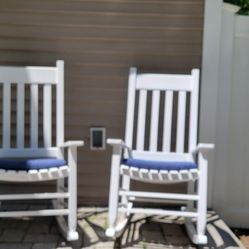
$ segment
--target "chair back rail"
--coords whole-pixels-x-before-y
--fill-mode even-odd
[[[12,67],[0,66],[0,86],[2,90],[2,148],[0,151],[0,157],[20,155],[20,151],[24,152],[25,156],[33,156],[34,150],[38,156],[46,155],[45,150],[50,151],[50,148],[61,145],[64,141],[64,82],[63,78],[64,72],[64,61],[57,61],[56,67]],[[52,139],[54,129],[56,140],[54,144]],[[52,154],[58,155],[58,149],[54,149]],[[53,108],[57,116],[53,119]],[[12,126],[16,126],[14,130]],[[29,141],[27,143],[27,137]],[[47,154],[51,154],[49,151]]]
[[[197,143],[198,102],[199,80],[199,69],[193,69],[190,75],[176,75],[154,74],[137,74],[136,68],[130,68],[128,92],[127,111],[125,140],[127,144],[137,150],[172,152],[182,153],[192,151],[195,147]],[[148,146],[146,146],[147,141],[144,140],[149,132]],[[162,136],[161,145],[159,149],[159,137]],[[176,146],[172,147],[173,138]],[[132,146],[135,140],[135,147]]]

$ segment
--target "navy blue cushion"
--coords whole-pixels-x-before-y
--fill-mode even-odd
[[[129,166],[145,169],[167,170],[176,170],[193,169],[197,168],[197,166],[194,162],[180,161],[160,161],[146,160],[131,158],[129,158],[122,161],[122,164]]]
[[[52,158],[42,158],[22,159],[11,159],[4,158],[0,159],[0,169],[11,170],[30,170],[35,169],[37,170],[42,169],[46,169],[54,167],[58,167],[66,165],[66,161],[62,159]]]

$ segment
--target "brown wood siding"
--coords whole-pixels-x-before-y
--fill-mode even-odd
[[[171,72],[187,72],[192,68],[201,66],[203,14],[204,0],[61,0],[10,0],[6,1],[0,0],[0,65],[54,65],[56,59],[65,59],[65,105],[66,139],[84,139],[86,143],[84,148],[79,149],[78,192],[80,202],[90,204],[94,203],[99,204],[107,203],[109,179],[111,148],[104,151],[89,151],[89,127],[94,126],[106,126],[108,137],[123,137],[126,105],[126,95],[128,72],[129,66],[135,66],[144,71]],[[177,191],[176,187],[170,187],[173,191]]]

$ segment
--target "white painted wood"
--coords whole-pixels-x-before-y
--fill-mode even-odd
[[[167,215],[171,216],[172,215],[184,217],[197,217],[198,215],[197,213],[193,212],[175,211],[166,210],[162,209],[153,209],[149,208],[145,209],[141,208],[132,208],[131,210],[126,208],[121,207],[119,210],[121,212],[128,212],[134,214],[138,213],[142,214],[155,215]]]
[[[109,233],[110,233],[114,235],[115,233],[116,222],[117,218],[118,206],[118,198],[119,200],[118,194],[118,190],[120,178],[119,173],[119,167],[121,156],[121,151],[122,153],[121,147],[116,145],[117,146],[113,146],[112,162],[111,169],[111,178],[110,182],[111,182],[110,186],[109,203],[108,222],[109,227],[108,225]]]
[[[76,148],[83,145],[84,141],[72,141],[64,142],[64,61],[57,61],[56,67],[0,67],[0,81],[3,85],[3,148],[0,149],[0,158],[31,158],[51,157],[64,158],[64,148],[68,150],[67,160],[68,165],[46,169],[22,171],[0,169],[0,181],[11,182],[9,183],[18,182],[22,183],[57,180],[57,193],[40,193],[14,194],[0,195],[0,200],[47,199],[56,199],[58,204],[63,199],[68,198],[68,209],[62,209],[62,205],[55,205],[55,209],[48,210],[28,211],[8,211],[0,212],[0,217],[39,216],[61,216],[59,220],[64,220],[64,222],[59,222],[67,240],[78,240],[78,232],[76,231],[77,217],[77,157]],[[11,83],[17,84],[17,104],[16,108],[17,112],[16,116],[17,124],[16,147],[10,148],[11,114]],[[30,142],[29,146],[24,148],[25,100],[25,87],[26,83],[30,89]],[[56,85],[56,147],[51,147],[52,143],[52,85]],[[43,87],[43,119],[39,120],[39,86]],[[44,145],[38,148],[39,130],[39,122],[43,122],[43,131]],[[68,192],[64,185],[64,177],[68,177]],[[68,217],[68,223],[63,219],[66,214]]]
[[[68,162],[70,166],[70,172],[68,180],[68,190],[70,194],[68,201],[69,214],[68,217],[68,225],[69,233],[74,232],[76,232],[77,222],[77,147],[75,146],[70,146],[68,150]]]
[[[194,69],[191,71],[192,75],[191,82],[192,80],[193,89],[190,96],[190,108],[189,127],[189,146],[188,150],[189,152],[193,151],[197,143],[197,137],[198,125],[198,121],[197,117],[198,117],[199,91],[199,71],[200,70]]]
[[[171,142],[171,137],[172,121],[173,103],[173,92],[171,91],[167,91],[165,95],[164,114],[164,118],[163,125],[164,123],[163,134],[163,151],[170,152]]]
[[[17,148],[23,148],[24,146],[24,118],[25,94],[25,85],[21,83],[17,84],[17,122],[16,126],[17,142]]]
[[[208,143],[212,143],[216,144],[216,138],[217,134],[216,129],[216,122],[217,118],[221,113],[217,111],[218,92],[220,69],[219,70],[220,57],[219,52],[222,47],[226,45],[226,41],[222,44],[219,37],[222,31],[221,24],[222,8],[223,0],[205,0],[204,13],[203,41],[202,60],[201,85],[200,94],[200,100],[199,133],[199,140]],[[213,172],[215,171],[216,167],[214,160],[214,154],[210,155],[209,162],[209,168],[208,199],[209,207],[213,207],[213,199],[212,195],[219,188],[215,188],[213,180],[216,175],[219,175]],[[212,97],[212,101],[210,101],[211,95]]]
[[[161,181],[162,179],[160,177],[159,171],[157,170],[149,170],[150,180],[157,182],[155,181]]]
[[[133,132],[134,120],[135,99],[136,75],[137,71],[136,68],[130,68],[129,75],[128,89],[127,108],[126,131],[125,129],[125,143],[130,147],[132,147]]]
[[[222,31],[220,34],[220,44],[224,44],[220,49],[220,57],[218,69],[219,71],[219,79],[217,103],[216,128],[215,134],[216,152],[214,156],[215,164],[215,170],[213,180],[214,191],[213,192],[214,201],[213,206],[217,211],[223,214],[224,218],[229,225],[244,228],[249,228],[247,220],[249,213],[249,200],[248,189],[249,185],[247,179],[249,174],[248,165],[248,130],[249,119],[248,116],[248,81],[249,73],[247,69],[249,67],[248,56],[249,28],[248,30],[249,20],[248,16],[241,16],[236,14],[238,9],[235,5],[223,4],[222,19]]]
[[[45,85],[43,89],[43,131],[44,147],[51,147],[52,135],[52,97],[51,86],[49,85]]]
[[[119,195],[125,195],[130,197],[134,196],[135,197],[155,198],[165,198],[175,200],[199,200],[199,196],[197,195],[192,195],[178,194],[164,193],[152,192],[136,191],[132,191],[126,192],[128,191],[121,191],[123,190],[119,191]]]
[[[59,146],[64,143],[64,61],[58,61],[56,62],[57,72],[57,81],[58,83],[56,89],[56,114],[57,112],[56,121],[56,145]]]
[[[177,128],[176,147],[176,152],[181,153],[185,152],[184,151],[184,144],[185,126],[186,107],[186,92],[184,92],[180,91],[178,97],[178,104],[177,123]],[[197,116],[196,116],[192,118],[195,118],[197,121]]]
[[[11,109],[11,85],[6,83],[3,86],[3,124],[3,148],[10,148],[10,127]]]
[[[58,80],[57,75],[57,69],[53,67],[16,67],[0,66],[0,70],[1,80],[2,82],[6,82],[7,84],[11,83],[15,83],[22,82],[28,84],[45,84],[43,83],[50,84],[57,84]]]
[[[37,148],[38,146],[38,102],[39,104],[38,99],[38,85],[31,85],[30,88],[30,144],[32,148]]]
[[[146,107],[147,95],[147,91],[144,90],[140,90],[139,95],[139,101],[138,114],[137,129],[137,133],[136,146],[137,150],[143,150],[144,148],[145,129],[146,115]]]
[[[153,170],[141,169],[124,165],[121,165],[120,170],[120,174],[128,176],[132,179],[139,180],[139,181],[157,183],[164,184],[173,183],[177,183],[189,181],[193,181],[197,180],[199,175],[199,171],[198,169],[186,170],[175,171],[159,170],[161,171]]]
[[[188,230],[190,237],[194,243],[201,244],[207,241],[204,232],[206,221],[206,200],[205,189],[207,189],[207,170],[200,172],[205,166],[202,160],[198,162],[203,165],[198,168],[187,170],[163,170],[138,168],[134,166],[122,165],[122,159],[130,157],[145,160],[185,162],[195,162],[196,154],[203,154],[207,163],[207,150],[214,148],[210,145],[197,145],[196,136],[197,132],[198,108],[198,98],[199,70],[195,69],[190,75],[172,75],[150,74],[143,74],[133,75],[132,83],[133,87],[128,90],[132,97],[127,98],[133,102],[127,104],[127,114],[132,112],[132,116],[127,117],[129,128],[126,128],[126,138],[129,137],[129,146],[120,139],[108,139],[108,143],[113,146],[109,199],[109,209],[108,228],[105,233],[109,237],[115,238],[122,233],[123,223],[118,221],[118,213],[124,213],[126,220],[129,215],[133,213],[172,215],[197,218],[197,230]],[[177,194],[169,193],[139,192],[130,190],[129,184],[123,184],[120,188],[120,174],[125,179],[145,182],[157,184],[168,184],[185,182],[198,183],[199,189],[197,193]],[[178,204],[180,200],[187,202],[194,201],[198,203],[205,198],[202,204],[198,204],[198,213],[192,211],[194,209],[186,209],[183,211],[141,208],[134,208],[132,203],[141,199],[150,202],[174,202]],[[186,96],[187,92],[194,93],[191,102],[191,108],[192,114],[190,124],[194,126],[191,135],[193,138],[190,143],[191,151],[187,153],[184,152],[186,113]],[[177,139],[176,152],[170,152],[173,102],[173,91],[178,91],[178,106],[177,125],[176,129]],[[160,104],[160,91],[166,92],[164,107],[163,147],[163,151],[158,151],[158,135]],[[145,134],[146,120],[147,94],[147,90],[152,90],[151,118],[150,123],[149,150],[145,150],[145,137],[149,134]],[[134,124],[134,111],[135,99],[134,87],[138,90],[139,94],[138,109],[137,132],[136,149],[132,149],[132,142],[133,138],[130,132],[133,128]],[[124,152],[128,149],[128,153]]]
[[[159,116],[159,112],[160,108],[159,109],[160,99],[160,91],[156,90],[157,91],[153,91],[152,96],[152,102],[151,113],[150,132],[150,139],[149,150],[152,151],[157,151],[158,137]]]
[[[45,210],[29,211],[10,211],[0,212],[0,217],[2,218],[11,217],[15,217],[32,216],[58,216],[67,215],[69,214],[69,210],[67,209],[55,209],[57,210],[49,209]]]
[[[67,198],[69,197],[69,193],[34,193],[30,194],[20,194],[4,195],[0,195],[0,199],[1,201],[6,200],[19,200],[36,199],[48,199],[63,198]]]
[[[190,91],[192,90],[192,86],[189,75],[173,75],[153,74],[141,74],[137,76],[137,89],[150,90],[160,90],[183,91]]]
[[[33,170],[25,171],[5,170],[0,170],[0,180],[6,182],[32,182],[41,181],[54,180],[66,177],[68,176],[70,171],[69,167],[65,165],[59,168],[55,168],[47,170]]]

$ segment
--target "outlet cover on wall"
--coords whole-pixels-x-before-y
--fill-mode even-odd
[[[90,130],[90,149],[93,150],[105,150],[106,146],[106,141],[105,143],[106,137],[106,129],[103,127],[91,127]]]

